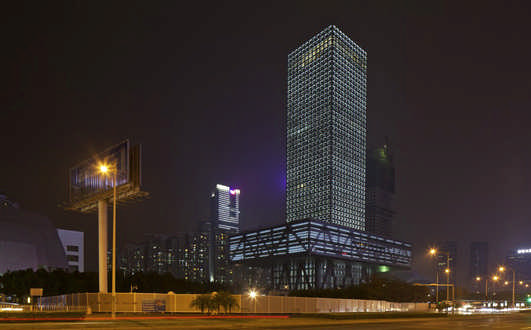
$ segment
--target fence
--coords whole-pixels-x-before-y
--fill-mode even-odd
[[[397,303],[378,300],[368,300],[300,297],[278,296],[258,296],[254,298],[244,295],[234,295],[240,307],[233,308],[232,313],[330,313],[355,312],[428,311],[428,303]],[[145,312],[195,313],[199,311],[190,307],[190,303],[198,295],[192,294],[173,294],[129,293],[116,293],[116,312]],[[89,309],[93,312],[112,312],[112,295],[108,293],[80,293],[74,294],[38,298],[37,307],[43,311],[79,311]]]

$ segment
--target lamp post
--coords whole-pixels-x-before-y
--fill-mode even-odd
[[[445,270],[447,282],[446,280],[446,300],[449,301],[449,283],[450,269],[449,265],[450,257],[450,253],[446,251],[439,251],[435,248],[431,248],[428,253],[432,256],[437,256],[439,252],[440,253],[444,254],[447,256],[446,265],[447,266]],[[436,284],[437,290],[437,302],[438,300],[438,271],[437,274],[437,286]]]
[[[494,275],[492,278],[492,282],[493,288],[492,287],[493,293],[493,304],[495,301],[495,297],[496,293],[495,288],[495,283],[499,280],[499,276],[498,275]]]
[[[256,315],[256,304],[257,294],[256,290],[252,289],[249,292],[249,296],[254,302],[254,312]]]
[[[511,270],[513,275],[512,286],[512,307],[515,308],[515,270],[511,268],[510,270]],[[501,266],[497,269],[502,273],[508,268],[504,266]]]
[[[485,302],[489,301],[488,300],[488,277],[486,277],[485,280]],[[480,282],[481,281],[481,277],[479,276],[477,276],[476,279],[477,282]]]
[[[100,167],[100,173],[107,175],[112,174],[113,196],[113,228],[112,251],[112,302],[111,306],[112,312],[112,318],[116,318],[115,304],[116,306],[116,243],[116,187],[117,183],[116,172],[116,166],[111,167],[107,165],[103,164]]]

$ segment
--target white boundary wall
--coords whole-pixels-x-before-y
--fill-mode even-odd
[[[240,307],[232,309],[232,313],[331,313],[354,312],[420,312],[429,310],[428,303],[399,303],[380,300],[340,299],[330,298],[296,297],[284,296],[258,296],[254,299],[244,295],[234,295]],[[190,303],[198,295],[194,294],[170,294],[130,293],[116,293],[116,312],[151,312],[194,313],[199,311],[190,307]],[[80,293],[40,298],[37,303],[41,311],[51,311],[80,310],[89,308],[93,312],[111,312],[112,304],[112,295],[108,293]]]

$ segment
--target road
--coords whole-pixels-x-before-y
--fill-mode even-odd
[[[194,329],[198,330],[227,329],[260,329],[264,330],[281,329],[300,330],[309,329],[332,330],[341,330],[354,329],[358,330],[427,329],[448,329],[455,330],[464,329],[469,330],[482,329],[531,330],[531,314],[511,314],[513,315],[471,316],[464,316],[445,318],[429,318],[362,320],[334,320],[318,318],[294,318],[283,320],[269,320],[265,319],[255,320],[134,320],[120,321],[100,320],[90,321],[86,320],[69,322],[65,321],[58,322],[12,323],[0,323],[0,330],[8,329],[13,330],[41,329],[45,330],[68,329],[88,329],[92,330],[113,329],[143,330],[152,329]]]

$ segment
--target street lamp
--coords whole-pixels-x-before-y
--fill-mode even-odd
[[[493,289],[492,287],[493,293],[493,304],[495,301],[495,297],[496,293],[495,288],[495,283],[501,278],[497,275],[495,275],[492,277]]]
[[[436,268],[436,304],[438,305],[439,287],[439,283],[438,268]],[[434,248],[430,248],[429,253],[432,257],[435,256],[436,256],[437,250]]]
[[[488,300],[488,277],[485,277],[485,301],[487,304]],[[476,279],[477,282],[481,281],[481,277],[477,276]]]
[[[112,252],[112,317],[115,318],[116,316],[115,306],[116,292],[116,198],[117,200],[116,191],[117,180],[116,175],[116,166],[110,166],[106,164],[100,164],[99,168],[100,174],[107,175],[112,174],[113,196],[113,229]]]
[[[515,308],[515,273],[514,269],[511,268],[510,270],[511,270],[513,274],[512,289],[512,307]],[[502,273],[506,270],[506,267],[505,266],[501,266],[497,269]],[[506,286],[508,284],[507,280],[506,282]]]
[[[447,281],[446,286],[446,300],[449,301],[449,283],[450,269],[449,265],[450,257],[450,253],[446,251],[439,251],[435,248],[430,248],[429,253],[431,256],[435,256],[439,253],[445,254],[447,257],[445,273],[446,273],[446,277]],[[437,293],[438,291],[438,277],[437,279]],[[438,276],[438,271],[437,273],[437,278]]]
[[[257,294],[256,290],[252,289],[249,292],[249,296],[253,301],[254,299],[254,312],[256,315],[256,304]]]

